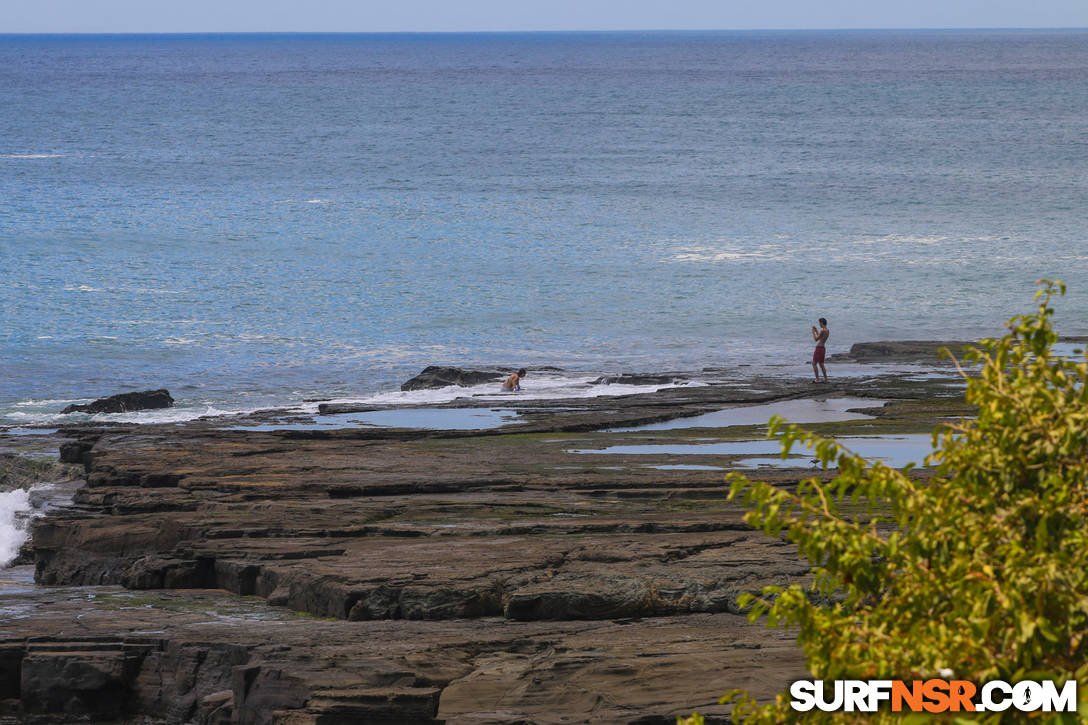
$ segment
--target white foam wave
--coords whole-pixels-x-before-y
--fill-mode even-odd
[[[822,242],[799,240],[783,235],[774,235],[775,240],[790,240],[788,244],[781,242],[756,244],[734,239],[716,239],[694,242],[675,240],[667,242],[672,249],[660,260],[665,263],[672,262],[719,263],[723,262],[796,260],[807,254],[833,255],[833,259],[867,262],[880,261],[903,254],[903,247],[919,247],[987,244],[1001,241],[999,237],[986,236],[964,237],[930,234],[905,234],[896,233],[882,235],[872,234]],[[1026,252],[1024,257],[1012,257],[1011,262],[1029,258]]]
[[[755,260],[778,260],[785,259],[788,255],[782,245],[776,244],[763,244],[751,249],[741,248],[734,244],[724,246],[710,245],[688,246],[677,249],[675,253],[661,261],[668,262],[713,262]]]
[[[122,413],[90,415],[88,419],[95,422],[132,423],[148,424],[181,423],[205,417],[212,417],[254,412],[258,409],[238,410],[226,410],[207,405],[208,406],[178,407]]]
[[[3,158],[20,159],[35,159],[58,158],[64,156],[61,154],[6,154]]]
[[[31,399],[17,402],[12,404],[12,407],[20,408],[25,407],[32,407],[66,405],[73,403],[84,403],[89,402],[94,399],[86,398],[84,399]]]
[[[152,294],[173,295],[180,294],[180,291],[175,289],[154,287],[143,287],[119,286],[97,287],[85,284],[80,284],[68,283],[63,288],[64,291],[76,291],[88,293],[98,292],[102,292],[151,295]]]
[[[233,410],[220,409],[212,405],[199,405],[111,414],[94,414],[80,413],[60,414],[56,409],[31,411],[17,410],[0,415],[0,424],[6,422],[22,426],[56,424],[60,425],[77,422],[126,423],[147,424],[181,423],[209,416],[214,417],[252,413],[267,408],[252,408]],[[56,401],[61,404],[73,401]],[[89,403],[89,399],[77,402]]]
[[[17,489],[12,491],[0,492],[0,568],[7,568],[18,554],[29,533],[31,522],[44,512],[45,502],[43,494],[52,489],[50,484],[39,484],[27,489]]]
[[[134,288],[121,288],[126,291],[139,294],[180,294],[179,290],[164,288],[136,287]]]
[[[668,384],[636,385],[624,384],[594,384],[600,374],[579,375],[530,372],[523,384],[523,390],[516,392],[504,392],[499,381],[468,387],[450,386],[442,388],[407,391],[394,390],[359,396],[337,398],[320,402],[364,405],[418,407],[446,403],[461,399],[500,404],[524,400],[588,398],[646,393],[673,387],[703,385],[699,380]],[[59,413],[57,408],[73,402],[86,403],[91,399],[75,400],[28,400],[13,404],[12,408],[20,408],[0,415],[0,423],[22,426],[61,425],[77,422],[152,424],[182,423],[202,418],[246,415],[270,409],[268,405],[257,407],[221,408],[208,403],[160,409],[111,414]],[[281,410],[306,414],[317,413],[319,402],[309,403],[286,403],[274,407]]]
[[[521,400],[560,399],[574,399],[647,393],[668,388],[701,384],[693,381],[669,384],[637,385],[622,384],[600,385],[592,384],[600,375],[573,376],[550,373],[536,373],[531,371],[526,377],[521,391],[514,392],[502,391],[500,382],[464,387],[457,386],[409,391],[389,391],[361,397],[343,398],[322,402],[367,405],[397,405],[408,406],[431,405],[451,402],[458,399],[470,398],[474,400],[501,403],[511,403]],[[306,412],[317,412],[318,403],[303,404],[300,409]]]
[[[864,237],[854,240],[852,244],[864,244],[891,245],[899,244],[930,245],[941,244],[951,241],[949,237],[941,235],[888,234]],[[989,238],[977,238],[980,240],[986,240]]]

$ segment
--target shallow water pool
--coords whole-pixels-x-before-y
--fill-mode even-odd
[[[618,429],[612,432],[631,432],[696,428],[716,428],[721,427],[766,424],[772,416],[783,416],[791,423],[806,424],[856,420],[873,417],[863,413],[849,412],[853,409],[882,407],[886,401],[873,399],[845,397],[841,398],[788,400],[765,404],[733,407],[696,416],[677,419],[630,428]]]
[[[776,439],[692,444],[656,444],[611,446],[603,449],[574,449],[571,453],[592,454],[658,455],[696,455],[761,456],[736,462],[733,467],[760,467],[764,466],[791,467],[803,466],[813,458],[810,450],[795,445],[791,451],[791,457],[786,459],[765,457],[779,455],[782,446]],[[844,436],[835,440],[862,457],[872,460],[879,460],[894,468],[900,468],[912,462],[921,465],[926,456],[933,452],[931,434],[903,434],[887,436]]]

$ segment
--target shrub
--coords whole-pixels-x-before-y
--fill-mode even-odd
[[[965,363],[978,373],[966,377],[966,402],[978,407],[978,418],[940,427],[934,434],[933,477],[923,482],[879,462],[871,464],[840,445],[774,419],[770,431],[782,439],[784,456],[795,442],[811,447],[825,468],[835,464],[838,476],[826,483],[812,477],[791,491],[732,475],[730,500],[742,499],[749,509],[745,520],[771,536],[785,535],[813,565],[813,586],[767,587],[760,596],[741,596],[752,622],[766,616],[767,626],[795,627],[812,676],[817,679],[928,679],[950,669],[958,680],[1078,679],[1081,714],[1049,715],[1053,722],[1088,722],[1088,423],[1088,363],[1053,354],[1052,299],[1066,292],[1063,283],[1043,280],[1037,313],[1011,319],[1006,337],[983,340],[965,354]],[[745,723],[899,721],[901,715],[885,711],[876,714],[793,712],[786,694],[763,706],[736,690],[722,699],[735,701],[734,721]],[[979,723],[1026,716],[1009,712],[977,714]],[[847,516],[839,507],[850,500],[864,513]]]

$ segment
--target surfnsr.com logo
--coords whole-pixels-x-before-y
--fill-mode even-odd
[[[977,685],[965,680],[930,679],[909,681],[897,680],[798,680],[790,686],[791,709],[806,712],[816,709],[823,711],[876,712],[887,707],[892,712],[1000,712],[1012,709],[1024,712],[1077,712],[1077,681],[1069,680],[1060,685],[1052,680],[1009,682],[994,680]]]

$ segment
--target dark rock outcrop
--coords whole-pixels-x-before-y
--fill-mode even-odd
[[[663,375],[651,374],[620,374],[614,375],[601,376],[592,382],[593,385],[609,385],[614,384],[637,385],[665,385],[672,384],[677,381],[677,376],[667,374]]]
[[[881,362],[888,363],[921,362],[932,364],[942,362],[951,364],[949,358],[940,356],[940,351],[946,348],[958,357],[962,355],[963,347],[973,344],[965,341],[877,341],[858,343],[853,345],[846,357],[858,362]]]
[[[143,410],[168,408],[173,406],[174,400],[166,389],[118,394],[96,400],[92,403],[83,405],[77,404],[70,405],[61,410],[62,414],[81,412],[93,414],[108,413],[122,413]]]
[[[402,384],[401,391],[407,391],[455,386],[466,387],[491,382],[502,381],[504,373],[498,370],[482,371],[440,366],[428,366],[421,373]]]
[[[844,360],[851,360],[864,363],[906,363],[951,364],[951,360],[946,356],[941,355],[941,350],[946,349],[958,359],[962,358],[965,348],[976,346],[977,342],[961,341],[878,341],[857,343],[853,345],[848,353],[832,355],[831,359]],[[1080,336],[1063,336],[1058,341],[1062,343],[1081,344],[1088,343],[1088,337]]]

